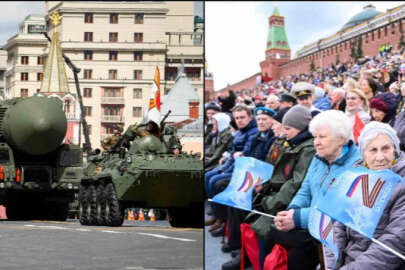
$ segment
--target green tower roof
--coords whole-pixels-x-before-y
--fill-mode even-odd
[[[267,40],[267,45],[266,50],[273,49],[279,49],[290,50],[287,37],[284,26],[272,25],[269,29]],[[275,7],[272,15],[280,16],[279,12],[277,7]]]
[[[278,10],[277,6],[275,6],[273,11],[272,15],[280,16],[279,10]]]

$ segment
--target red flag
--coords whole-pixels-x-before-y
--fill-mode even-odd
[[[361,132],[365,125],[362,121],[358,115],[358,113],[355,114],[355,119],[353,127],[353,134],[354,140],[357,144],[358,142],[358,137],[360,136]]]

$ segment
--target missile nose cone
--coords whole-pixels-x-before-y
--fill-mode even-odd
[[[36,131],[34,132],[38,134],[45,133],[46,133],[51,130],[51,128],[50,121],[47,121],[47,119],[43,118],[39,119],[37,119],[37,121],[33,123],[32,128]]]

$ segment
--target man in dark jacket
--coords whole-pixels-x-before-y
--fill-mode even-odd
[[[275,115],[275,111],[269,108],[263,107],[259,107],[255,109],[256,120],[258,127],[259,133],[255,136],[250,145],[249,149],[245,155],[251,157],[264,161],[271,146],[275,138],[274,133],[271,129],[273,121],[272,117]],[[240,233],[240,224],[243,219],[247,214],[247,212],[233,208],[228,208],[228,214],[226,215],[222,214],[226,211],[222,211],[227,207],[222,206],[218,206],[218,212],[220,212],[222,216],[218,217],[224,219],[225,215],[229,217],[228,221],[229,227],[230,241],[222,247],[223,252],[228,252],[232,250],[240,248]],[[229,182],[230,179],[225,179],[220,182]],[[218,184],[222,186],[224,184]],[[214,229],[218,229],[215,226]]]
[[[252,110],[248,107],[244,105],[237,105],[232,111],[235,120],[239,130],[235,135],[233,140],[232,151],[230,154],[230,156],[224,164],[216,168],[205,173],[205,186],[206,192],[209,198],[213,198],[213,192],[214,186],[216,182],[222,179],[230,178],[233,170],[234,160],[238,157],[242,155],[246,155],[250,148],[250,144],[254,137],[258,132],[257,126],[256,122],[253,117]],[[215,216],[211,216],[213,217],[204,224],[208,225],[213,225],[216,220]]]

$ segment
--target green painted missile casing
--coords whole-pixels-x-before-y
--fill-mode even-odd
[[[67,120],[65,114],[62,109],[62,102],[58,99],[39,96],[34,96],[22,100],[18,102],[13,106],[9,107],[4,116],[3,121],[3,135],[5,140],[19,151],[31,155],[39,155],[46,154],[54,150],[60,146],[66,134],[67,126]]]

